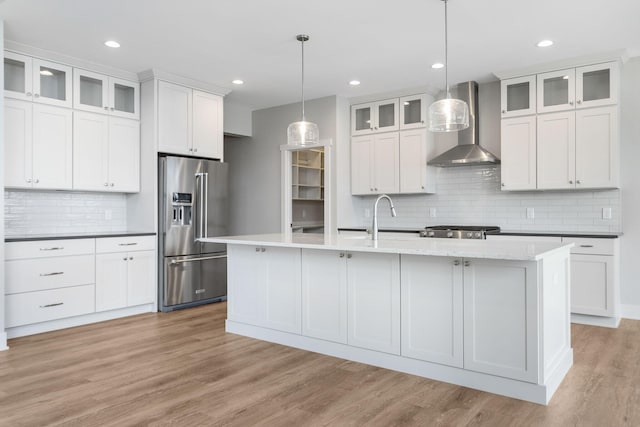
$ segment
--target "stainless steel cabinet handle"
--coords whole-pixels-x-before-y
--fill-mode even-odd
[[[39,179],[36,178],[34,181],[34,183],[39,183]]]
[[[32,181],[32,179],[26,179],[27,184],[28,183],[31,183]]]
[[[573,180],[569,180],[569,184],[573,184]]]
[[[41,273],[40,276],[43,277],[49,276],[62,275],[65,273],[63,272],[53,272],[49,273]]]
[[[108,106],[104,106],[104,108],[103,106],[104,110],[108,110]]]
[[[581,180],[577,180],[576,182],[577,184],[581,184],[582,183]]]
[[[350,259],[352,258],[352,254],[347,254],[347,258]]]
[[[104,184],[105,188],[106,187],[109,185],[106,181]]]
[[[133,242],[131,243],[123,243],[117,244],[120,246],[133,246],[138,244],[137,242]]]
[[[40,96],[40,94],[36,93],[34,95],[35,98],[39,98]]]
[[[47,251],[62,250],[65,248],[63,247],[51,247],[47,248],[41,248],[38,250],[43,251]]]
[[[345,254],[344,253],[340,253],[339,256],[340,258],[344,258]]]
[[[580,245],[580,247],[585,248],[591,248],[595,246],[593,245],[587,245],[584,244]]]
[[[575,101],[578,103],[576,104],[580,104],[583,102],[580,100]]]
[[[185,259],[179,260],[173,260],[169,263],[172,265],[175,265],[188,262],[200,261],[205,260],[216,259],[220,259],[227,258],[227,255],[222,255],[218,256],[214,256],[204,257]],[[259,248],[256,248],[256,251],[259,251]]]
[[[458,260],[454,260],[453,263],[453,265],[457,266],[460,265],[460,261]]]
[[[266,248],[261,248],[261,252],[263,252],[263,254],[266,250]]]
[[[26,95],[26,96],[30,96],[28,97],[32,96],[32,93],[31,92],[27,92]]]
[[[65,304],[62,302],[57,302],[59,303],[54,303],[43,305],[38,306],[41,308],[46,308],[58,306]]]
[[[208,173],[204,172],[195,174],[196,188],[199,188],[198,196],[196,203],[197,208],[196,210],[199,229],[197,231],[197,238],[208,238],[208,225],[207,221],[208,215]]]
[[[466,267],[470,266],[470,261],[465,261],[464,264],[465,268]]]

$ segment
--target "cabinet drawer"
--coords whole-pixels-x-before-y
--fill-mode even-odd
[[[155,243],[156,239],[155,236],[133,236],[129,237],[97,238],[96,240],[96,252],[99,253],[125,252],[147,250],[155,250]]]
[[[614,255],[615,239],[605,238],[607,239],[591,238],[583,238],[563,237],[562,241],[566,243],[575,243],[575,246],[571,250],[571,254],[586,254],[609,255]]]
[[[53,257],[75,255],[93,254],[95,250],[95,239],[62,239],[60,240],[44,240],[20,242],[10,242],[5,245],[5,260]]]
[[[95,291],[94,284],[81,286],[16,294],[6,296],[6,327],[13,327],[91,313],[95,311],[94,295]]]
[[[5,262],[5,279],[6,283],[5,294],[11,294],[90,284],[95,283],[95,255],[80,255],[78,256],[45,258],[39,259],[12,260]]]

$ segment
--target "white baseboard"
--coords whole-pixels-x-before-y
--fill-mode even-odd
[[[84,315],[77,316],[29,325],[19,326],[7,329],[6,333],[9,338],[14,338],[41,333],[99,322],[128,316],[156,311],[156,306],[153,304],[142,305]]]
[[[616,328],[619,326],[621,319],[620,317],[610,317],[596,316],[577,314],[571,313],[571,323],[583,324],[593,326],[605,327],[612,328]]]
[[[7,333],[5,332],[0,332],[0,351],[8,350],[9,348],[7,345]]]
[[[640,305],[630,304],[622,304],[620,305],[622,317],[627,319],[640,320]]]

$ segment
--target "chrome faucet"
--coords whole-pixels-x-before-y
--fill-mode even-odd
[[[389,201],[391,213],[392,217],[396,217],[396,213],[395,208],[391,199],[388,195],[384,194],[379,196],[376,200],[374,204],[373,214],[372,237],[373,242],[378,240],[378,231],[377,210],[378,204],[381,199],[386,199]]]

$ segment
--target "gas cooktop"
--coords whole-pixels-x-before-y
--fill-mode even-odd
[[[443,226],[429,226],[420,232],[420,237],[443,238],[472,239],[485,239],[486,233],[489,232],[495,232],[500,231],[500,228],[496,226],[460,226],[447,225]]]

